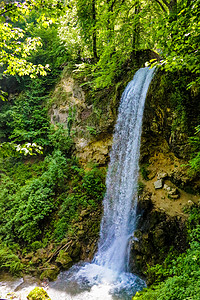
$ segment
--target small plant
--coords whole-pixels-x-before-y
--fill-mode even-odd
[[[138,182],[138,194],[141,195],[142,194],[145,187],[145,184],[141,182]]]
[[[13,251],[9,248],[8,247],[1,244],[0,245],[0,271],[7,271],[11,273],[13,275],[19,275],[23,268],[24,267],[17,255],[13,253]]]
[[[149,180],[148,176],[150,172],[149,172],[148,168],[147,170],[148,165],[143,165],[140,169],[141,174],[143,179],[147,181],[148,180]]]
[[[97,132],[95,128],[90,126],[87,126],[86,128],[89,133],[94,136],[98,133]]]

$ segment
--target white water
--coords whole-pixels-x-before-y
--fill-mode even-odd
[[[128,272],[129,258],[129,243],[132,239],[136,224],[137,190],[137,186],[139,166],[140,144],[142,121],[145,100],[149,85],[153,76],[154,69],[144,68],[140,68],[136,73],[133,79],[127,86],[122,96],[119,108],[118,117],[114,133],[112,150],[110,154],[110,160],[106,182],[106,194],[104,200],[104,213],[101,224],[100,237],[97,254],[95,256],[92,263],[87,263],[83,265],[76,265],[66,272],[62,272],[56,281],[48,285],[48,293],[52,300],[72,300],[124,299],[131,299],[131,297],[136,291],[141,289],[145,286],[145,282],[135,275]],[[17,289],[23,291],[23,286]],[[27,299],[22,297],[17,299]]]
[[[137,186],[139,166],[140,144],[142,121],[145,100],[149,85],[153,75],[153,69],[146,68],[142,68],[136,72],[133,80],[127,86],[122,96],[118,114],[118,119],[115,128],[112,150],[110,154],[110,162],[106,182],[106,194],[104,200],[104,213],[101,225],[100,238],[98,251],[93,261],[99,265],[115,271],[120,274],[122,272],[128,271],[127,268],[128,263],[127,259],[128,255],[127,250],[128,243],[135,229],[136,219],[137,193]]]

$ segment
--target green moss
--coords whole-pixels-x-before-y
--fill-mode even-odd
[[[67,269],[69,269],[72,265],[73,261],[68,252],[63,251],[65,250],[60,250],[58,257],[56,258],[56,262],[60,264],[61,264],[62,268]]]
[[[37,287],[35,288],[31,291],[27,297],[28,300],[51,300],[48,295],[46,291],[41,287]]]
[[[60,271],[58,267],[54,265],[51,265],[45,264],[45,269],[47,270],[44,270],[40,276],[40,278],[41,280],[48,279],[51,281],[57,280],[56,279]]]

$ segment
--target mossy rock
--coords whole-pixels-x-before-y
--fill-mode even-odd
[[[60,250],[58,257],[57,256],[56,262],[60,264],[63,267],[61,268],[68,269],[72,266],[73,262],[73,261],[68,252],[63,251],[65,250]]]
[[[40,276],[40,278],[41,280],[48,279],[51,281],[54,281],[57,277],[60,271],[60,270],[57,266],[53,265],[50,265],[46,268],[45,272],[44,270]]]
[[[37,287],[35,288],[31,291],[27,297],[28,300],[51,300],[48,295],[46,291],[41,287]]]
[[[72,258],[77,259],[79,259],[81,250],[81,246],[79,242],[76,242],[75,246],[74,244],[74,248],[71,254]]]

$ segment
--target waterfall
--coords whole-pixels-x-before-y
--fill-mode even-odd
[[[154,69],[144,68],[140,68],[136,73],[133,79],[127,86],[122,96],[119,108],[118,117],[115,128],[111,153],[106,182],[106,193],[104,199],[104,213],[102,218],[98,250],[92,262],[88,263],[74,265],[70,270],[61,273],[56,281],[49,283],[48,294],[52,300],[99,300],[103,299],[108,300],[130,300],[136,292],[146,286],[144,281],[137,276],[128,272],[129,246],[129,242],[133,235],[136,225],[137,190],[137,186],[139,167],[140,143],[141,136],[142,120],[145,100],[149,85],[153,76]],[[19,299],[27,299],[25,297]]]
[[[150,69],[146,67],[138,70],[134,76],[133,80],[128,84],[121,98],[119,107],[118,116],[114,132],[112,149],[110,155],[110,161],[106,181],[106,192],[103,203],[104,207],[104,213],[102,219],[98,246],[98,250],[91,264],[87,263],[78,270],[75,268],[73,272],[76,272],[76,279],[80,285],[85,284],[91,287],[91,292],[93,289],[97,296],[101,289],[107,288],[108,294],[103,298],[108,299],[110,294],[114,294],[116,299],[131,299],[131,295],[145,286],[145,282],[137,276],[128,272],[129,258],[129,242],[133,236],[136,225],[137,194],[139,167],[140,145],[142,126],[142,121],[146,95],[154,72],[154,68]],[[100,299],[93,295],[91,299]]]
[[[137,186],[139,167],[140,145],[142,122],[145,100],[149,85],[153,76],[154,69],[144,68],[140,68],[136,73],[132,81],[127,86],[122,96],[118,113],[118,117],[114,131],[113,144],[111,152],[106,182],[106,193],[104,199],[104,213],[101,224],[100,238],[98,247],[98,251],[94,259],[95,264],[114,270],[119,273],[127,271],[128,243],[135,229],[136,219],[137,195]]]

